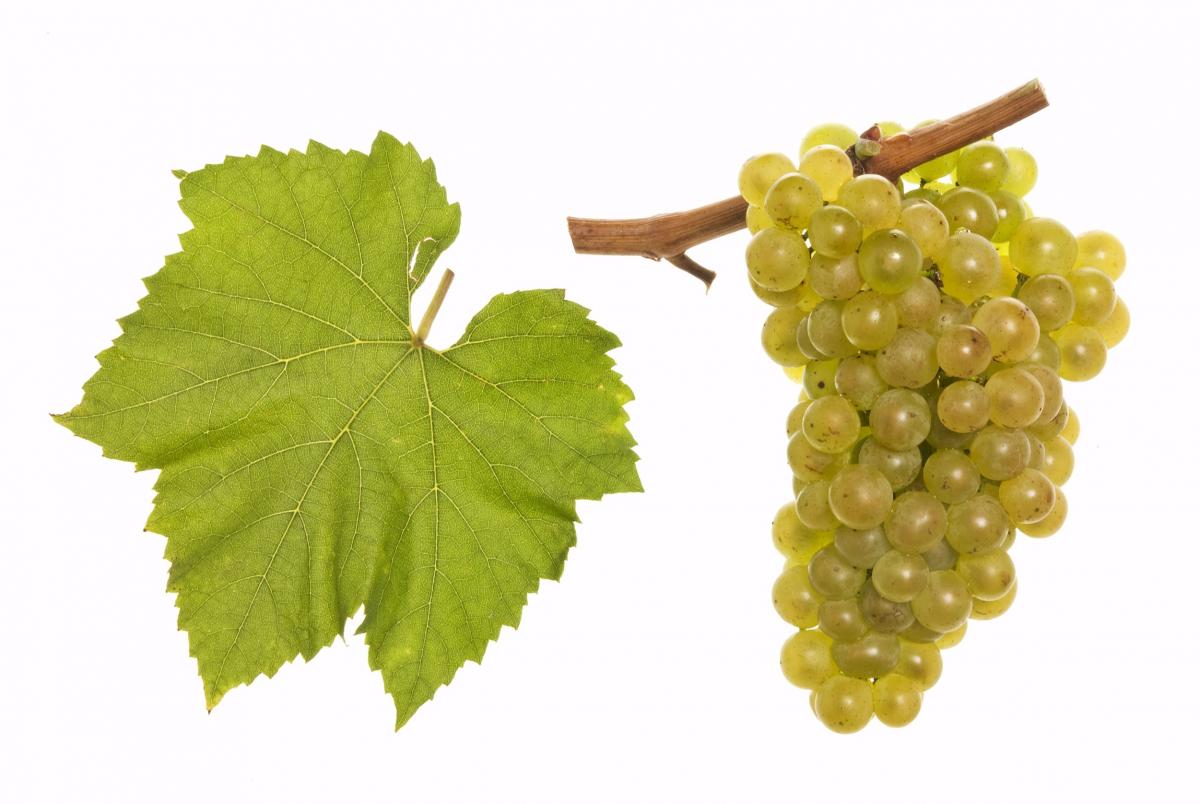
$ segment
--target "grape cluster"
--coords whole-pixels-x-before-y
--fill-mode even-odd
[[[1078,422],[1064,398],[1063,380],[1082,381],[1096,376],[1129,327],[1129,312],[1113,286],[1125,263],[1124,249],[1113,235],[1095,230],[1077,236],[1056,220],[1034,216],[1024,197],[1034,185],[1038,166],[1028,151],[980,141],[915,168],[896,183],[873,173],[856,176],[848,153],[859,137],[846,126],[825,125],[806,136],[798,165],[779,153],[749,158],[738,176],[752,238],[745,251],[752,290],[772,308],[762,330],[763,348],[803,389],[786,426],[795,499],[780,507],[773,524],[773,540],[787,562],[772,591],[778,614],[797,629],[781,650],[782,673],[795,685],[811,690],[812,711],[829,729],[844,733],[858,731],[874,717],[891,727],[911,723],[943,667],[940,651],[961,641],[969,619],[992,619],[1010,608],[1018,586],[1009,550],[1019,530],[1032,537],[1047,537],[1063,526],[1068,504],[1061,488],[1071,475]],[[882,124],[885,137],[901,128]]]

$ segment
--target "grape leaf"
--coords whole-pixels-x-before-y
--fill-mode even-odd
[[[474,317],[460,341],[440,352],[415,341],[410,310],[412,295],[458,233],[460,213],[413,147],[381,132],[368,154],[337,151],[312,142],[305,153],[271,150],[176,175],[181,179],[181,206],[195,228],[181,236],[182,248],[151,278],[137,311],[120,321],[123,333],[98,358],[101,367],[85,385],[82,403],[56,420],[102,447],[106,456],[161,470],[147,529],[167,536],[168,579],[211,709],[230,689],[328,646],[362,605],[370,662],[395,700],[398,729],[467,660],[479,661],[503,625],[517,626],[522,607],[542,578],[557,578],[574,537],[575,500],[640,489],[624,405],[632,397],[606,354],[620,342],[556,289],[499,294]]]

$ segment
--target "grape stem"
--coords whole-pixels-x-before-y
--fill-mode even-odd
[[[567,217],[567,224],[575,252],[583,254],[637,255],[654,260],[665,260],[702,281],[708,288],[716,276],[715,272],[698,264],[686,254],[688,248],[744,228],[747,204],[739,195],[722,201],[686,211],[662,214],[644,218],[613,220]],[[882,139],[877,125],[863,133],[863,139],[879,141],[878,154],[865,159],[858,156],[864,149],[851,146],[848,152],[857,174],[874,173],[895,181],[903,174],[924,163],[991,135],[1035,113],[1049,104],[1039,80],[1034,80],[977,107],[941,121]]]

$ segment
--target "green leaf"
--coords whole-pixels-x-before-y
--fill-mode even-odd
[[[410,298],[459,231],[459,212],[415,149],[381,132],[369,154],[336,151],[313,142],[305,153],[268,150],[180,175],[183,209],[195,227],[181,237],[183,248],[145,283],[149,291],[100,360],[78,407],[56,419],[115,458],[161,470],[147,529],[166,535],[169,580],[211,707],[230,689],[328,646],[362,605],[371,666],[381,671],[401,726],[467,660],[478,661],[503,625],[517,626],[524,603],[541,578],[557,578],[574,537],[575,500],[640,489],[623,404],[632,398],[606,353],[620,342],[556,289],[498,295],[478,313],[456,345],[440,352],[414,342]]]

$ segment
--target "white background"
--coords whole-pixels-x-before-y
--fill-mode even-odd
[[[6,431],[0,477],[0,799],[13,802],[120,801],[708,802],[713,801],[1193,801],[1198,689],[1195,349],[1197,307],[1197,5],[1186,3],[792,3],[386,3],[13,3],[0,12],[0,270],[4,359],[0,414]],[[416,143],[464,210],[462,235],[443,260],[459,274],[432,341],[451,343],[472,313],[497,291],[562,286],[624,340],[617,365],[638,395],[630,410],[646,492],[581,505],[583,523],[563,579],[532,597],[519,632],[508,631],[396,734],[391,706],[357,636],[229,695],[210,716],[165,584],[162,537],[142,532],[154,481],[53,424],[47,414],[73,406],[95,360],[185,227],[171,168],[191,169],[268,145],[302,148],[310,136],[336,148],[366,148],[379,128]],[[769,519],[789,492],[782,422],[798,391],[758,349],[763,308],[748,292],[741,265],[744,232],[694,250],[695,258],[722,271],[710,294],[681,272],[637,258],[573,256],[564,215],[634,216],[695,206],[731,195],[739,163],[757,150],[795,151],[806,128],[823,121],[919,120],[963,110],[1038,75],[1053,105],[999,138],[1031,149],[1042,167],[1031,205],[1076,229],[1111,228],[1125,240],[1130,267],[1118,286],[1133,311],[1133,330],[1097,381],[1067,391],[1082,420],[1068,525],[1055,538],[1016,545],[1022,595],[1004,619],[972,624],[914,725],[894,732],[876,724],[850,738],[827,733],[778,671],[776,651],[790,629],[775,617],[768,592],[781,560],[770,545]]]

